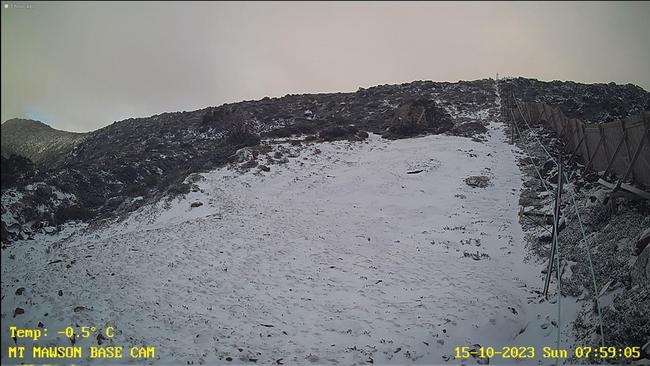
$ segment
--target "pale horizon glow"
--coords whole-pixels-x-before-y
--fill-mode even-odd
[[[547,80],[569,80],[588,83],[603,82],[632,83],[650,90],[650,21],[650,2],[557,2],[553,3],[473,2],[469,3],[423,2],[245,3],[169,2],[104,3],[88,2],[2,2],[2,121],[16,117],[38,119],[58,129],[80,132],[93,130],[125,118],[144,117],[165,112],[192,110],[234,102],[303,93],[346,92],[381,84],[397,84],[419,80],[450,81],[482,79],[496,76],[521,76]]]

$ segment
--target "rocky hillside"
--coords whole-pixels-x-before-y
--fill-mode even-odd
[[[242,147],[258,145],[262,138],[279,137],[293,138],[295,144],[313,140],[364,139],[369,132],[376,132],[387,138],[398,138],[420,134],[446,132],[470,137],[485,131],[485,127],[465,117],[474,111],[486,109],[495,99],[493,80],[480,80],[469,82],[448,83],[418,82],[361,89],[354,93],[339,93],[308,95],[295,95],[229,104],[190,112],[167,113],[145,118],[123,120],[87,134],[75,143],[48,153],[55,157],[46,164],[35,164],[35,169],[15,156],[3,157],[3,166],[25,167],[34,171],[24,175],[11,169],[12,178],[3,176],[3,240],[10,240],[13,236],[30,236],[32,228],[47,227],[69,219],[113,215],[132,211],[149,200],[189,192],[191,185],[183,181],[191,172],[211,170],[234,158],[235,152]],[[401,114],[395,112],[402,105]],[[41,187],[39,196],[34,192]]]
[[[513,97],[519,101],[543,103],[561,108],[567,117],[581,119],[588,122],[599,123],[610,122],[645,111],[650,110],[650,93],[633,84],[619,85],[614,83],[602,84],[583,84],[570,81],[559,81],[545,82],[534,79],[514,78],[500,81],[501,95],[506,103],[511,102]]]
[[[188,112],[166,113],[145,118],[127,119],[86,134],[74,134],[55,130],[39,122],[22,120],[11,120],[2,125],[2,216],[3,242],[18,236],[28,236],[35,230],[72,219],[103,218],[129,212],[152,200],[189,192],[193,186],[184,179],[191,173],[211,170],[235,158],[235,151],[247,146],[258,146],[261,140],[269,138],[287,138],[297,145],[317,140],[363,139],[371,132],[392,139],[432,133],[443,133],[480,139],[486,123],[477,122],[476,116],[487,115],[496,98],[494,80],[486,80],[451,82],[418,81],[399,85],[383,85],[348,93],[289,95],[282,97],[235,103]],[[603,120],[616,117],[635,110],[648,109],[648,93],[637,87],[610,85],[589,85],[566,82],[543,83],[535,80],[513,79],[502,86],[502,93],[512,90],[517,94],[551,103],[560,103],[567,113],[584,117],[594,115]],[[16,155],[29,158],[31,163]]]
[[[11,119],[2,124],[1,129],[1,148],[2,156],[8,157],[13,154],[20,155],[29,159],[36,164],[45,164],[60,157],[63,153],[82,140],[86,134],[82,133],[76,133],[58,130],[38,121],[23,119]]]

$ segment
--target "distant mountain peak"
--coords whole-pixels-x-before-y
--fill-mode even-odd
[[[28,158],[36,163],[41,163],[46,161],[52,157],[65,151],[83,138],[86,134],[58,130],[40,121],[28,119],[15,118],[5,121],[1,126],[1,152],[3,156],[8,156],[14,154]]]
[[[12,118],[2,123],[2,129],[9,128],[14,128],[33,127],[42,128],[55,129],[45,123],[37,120],[18,118]]]

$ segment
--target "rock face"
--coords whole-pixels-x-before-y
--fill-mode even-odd
[[[389,129],[391,136],[398,137],[406,137],[424,133],[440,133],[448,131],[454,126],[450,115],[442,108],[437,106],[435,100],[416,100],[404,103],[398,107],[391,125]]]

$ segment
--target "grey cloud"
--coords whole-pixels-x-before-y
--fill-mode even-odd
[[[353,91],[359,87],[424,79],[453,81],[492,77],[497,71],[502,75],[519,75],[548,80],[556,79],[596,82],[634,83],[650,89],[650,43],[646,40],[650,30],[650,3],[423,3],[419,2],[255,3],[179,3],[7,2],[16,5],[30,4],[32,9],[2,8],[2,120],[17,117],[39,118],[59,129],[86,131],[104,126],[116,120],[178,110],[191,110],[222,103],[291,93]]]

